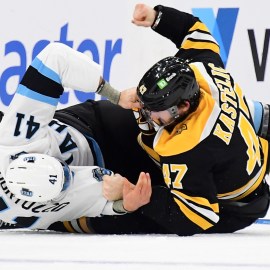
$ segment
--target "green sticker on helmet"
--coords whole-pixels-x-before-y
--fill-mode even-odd
[[[161,80],[157,82],[158,87],[161,89],[162,89],[168,85],[168,84],[165,79],[161,79]]]

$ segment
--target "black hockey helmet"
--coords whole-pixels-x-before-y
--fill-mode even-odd
[[[178,105],[182,101],[187,100],[191,100],[199,91],[199,87],[196,81],[194,73],[186,61],[178,57],[171,56],[163,59],[158,62],[147,71],[141,79],[137,88],[137,94],[144,107],[151,111],[160,111],[168,109],[173,106]]]

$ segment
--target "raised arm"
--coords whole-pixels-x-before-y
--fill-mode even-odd
[[[132,22],[138,26],[151,27],[156,32],[172,41],[178,49],[176,56],[186,59],[193,62],[197,61],[204,62],[211,62],[223,67],[223,64],[219,54],[220,50],[218,43],[213,37],[203,22],[201,22],[199,18],[195,17],[191,14],[183,12],[173,8],[160,5],[156,6],[153,8],[144,4],[137,4],[134,10]]]

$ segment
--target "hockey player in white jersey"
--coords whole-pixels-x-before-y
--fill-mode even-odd
[[[104,215],[116,215],[135,210],[149,201],[151,194],[151,186],[149,174],[141,173],[136,187],[118,174],[113,174],[111,170],[104,169],[103,154],[100,150],[99,145],[92,136],[95,131],[87,124],[83,126],[84,120],[75,124],[78,128],[68,125],[68,121],[75,122],[80,118],[80,108],[76,116],[64,110],[59,113],[59,119],[69,118],[65,123],[54,118],[59,98],[64,90],[64,86],[88,92],[96,92],[108,98],[114,103],[121,103],[121,99],[125,99],[124,104],[128,104],[129,97],[119,93],[102,79],[100,66],[92,61],[89,57],[59,43],[52,43],[45,48],[34,60],[27,70],[19,85],[12,101],[0,124],[0,219],[20,227],[35,229],[47,229],[49,225],[57,221],[64,221],[76,219],[85,216],[90,217]],[[104,188],[103,179],[105,178],[109,184]],[[114,169],[113,164],[110,169]],[[87,105],[82,108],[86,109]]]

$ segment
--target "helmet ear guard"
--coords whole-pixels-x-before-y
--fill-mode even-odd
[[[7,188],[14,194],[16,198],[33,202],[44,202],[59,198],[60,194],[69,187],[73,177],[71,172],[67,164],[53,157],[43,154],[33,153],[35,154],[24,154],[19,156],[18,158],[11,162],[7,169],[5,177]]]
[[[137,93],[144,107],[151,111],[160,111],[168,109],[176,105],[185,100],[189,101],[195,96],[199,93],[199,87],[197,82],[193,71],[190,67],[187,62],[177,57],[166,57],[158,62],[147,71],[141,79],[137,88]]]

